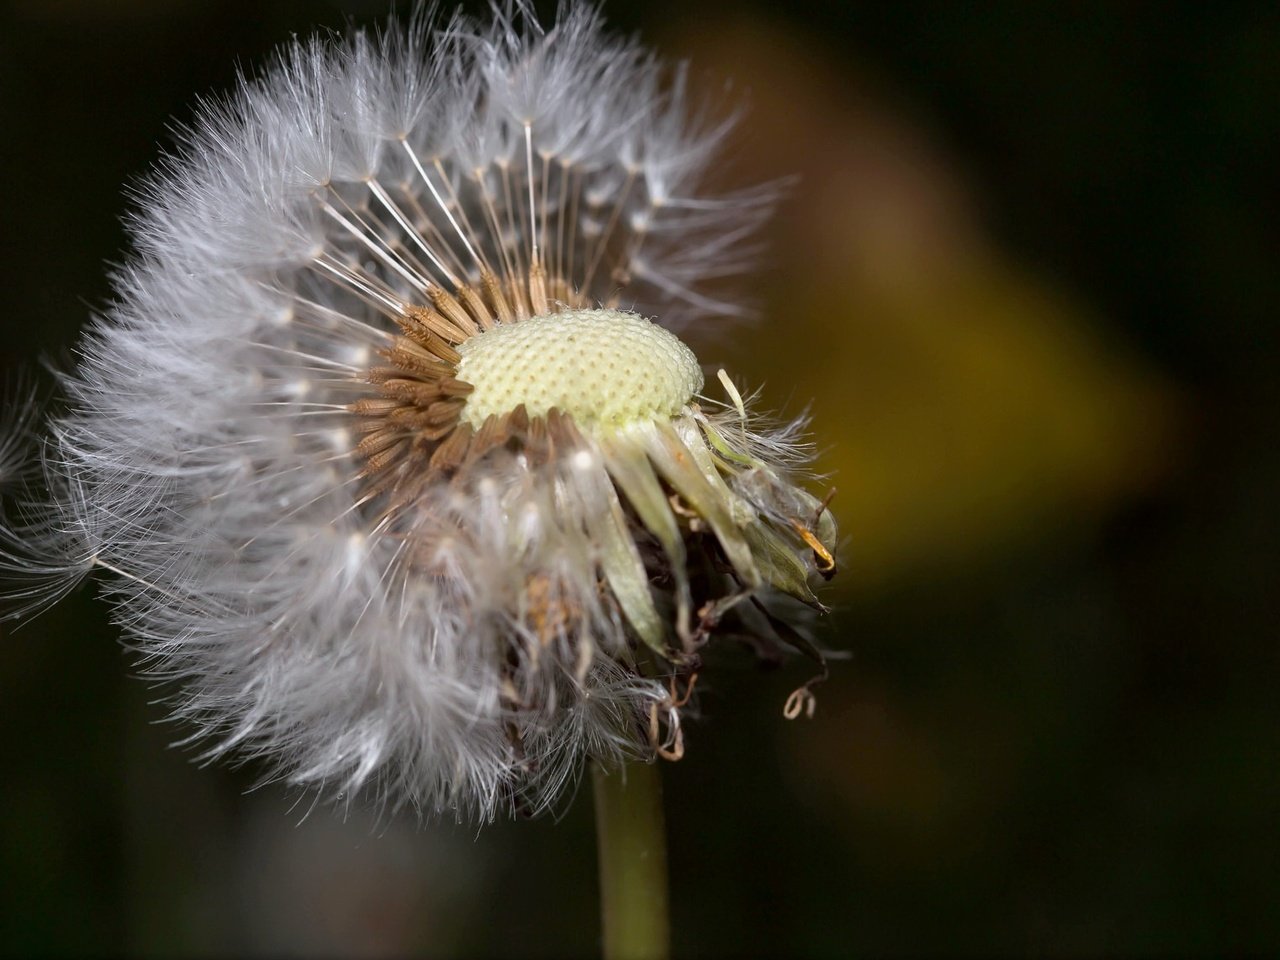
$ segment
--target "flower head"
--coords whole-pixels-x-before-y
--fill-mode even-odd
[[[66,381],[69,410],[52,422],[44,466],[52,503],[30,505],[11,530],[56,592],[90,569],[103,572],[127,633],[157,677],[176,681],[175,709],[218,754],[234,750],[267,758],[288,781],[346,791],[371,784],[392,801],[488,816],[515,797],[536,810],[551,802],[584,759],[681,753],[680,714],[705,644],[721,630],[781,637],[810,651],[775,598],[788,595],[816,607],[810,575],[831,572],[835,527],[824,505],[795,484],[807,461],[795,425],[761,422],[723,374],[729,403],[705,399],[700,364],[672,330],[705,315],[732,311],[711,292],[717,280],[744,267],[747,242],[772,199],[767,189],[707,197],[698,185],[726,128],[692,119],[682,73],[666,71],[635,44],[607,37],[594,11],[571,4],[548,32],[521,8],[498,6],[487,26],[457,18],[439,30],[420,20],[381,36],[294,45],[225,103],[212,103],[144,187],[132,227],[137,253],[115,276],[117,300],[87,335],[78,371]]]

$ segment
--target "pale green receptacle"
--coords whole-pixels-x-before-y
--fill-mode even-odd
[[[523,403],[529,416],[543,416],[554,406],[584,428],[671,417],[679,413],[703,384],[703,377],[694,353],[667,330],[636,314],[614,310],[592,309],[537,316],[521,322],[499,326],[470,338],[456,348],[462,357],[457,376],[474,387],[461,414],[463,420],[478,428],[489,415],[503,415]]]

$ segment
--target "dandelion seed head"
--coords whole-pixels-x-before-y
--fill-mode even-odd
[[[421,13],[383,33],[295,43],[227,100],[210,102],[140,191],[131,227],[136,253],[114,276],[116,297],[84,338],[79,368],[66,380],[66,410],[48,423],[39,486],[3,515],[0,569],[28,578],[10,592],[23,612],[59,597],[90,572],[99,573],[128,639],[208,756],[257,756],[281,780],[334,794],[366,789],[388,804],[487,820],[503,809],[547,809],[592,760],[683,755],[687,701],[707,643],[727,633],[816,655],[796,609],[822,609],[813,586],[834,571],[835,526],[824,502],[803,489],[810,459],[797,422],[771,422],[733,387],[726,402],[705,398],[699,362],[674,331],[738,312],[720,282],[750,264],[751,237],[775,198],[771,187],[714,195],[703,184],[729,124],[708,122],[691,102],[683,69],[669,70],[634,42],[609,36],[595,10],[571,2],[547,30],[519,3],[497,3],[487,24],[456,18],[436,27]]]

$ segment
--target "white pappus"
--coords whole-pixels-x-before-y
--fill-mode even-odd
[[[115,302],[93,323],[43,445],[43,481],[7,512],[0,564],[26,578],[10,594],[25,613],[99,572],[129,639],[153,677],[171,682],[173,711],[215,755],[258,756],[285,781],[332,793],[368,788],[387,803],[486,819],[503,809],[545,810],[590,757],[600,762],[683,753],[682,715],[709,640],[726,635],[814,650],[786,621],[816,600],[809,582],[832,573],[835,526],[823,502],[799,488],[810,461],[797,424],[762,420],[723,375],[730,403],[702,397],[703,370],[673,331],[704,317],[734,313],[719,282],[749,265],[754,232],[774,199],[769,187],[709,196],[699,186],[728,127],[700,117],[679,69],[669,71],[633,42],[608,36],[595,10],[570,2],[547,30],[520,4],[498,4],[485,24],[457,17],[438,27],[423,13],[380,34],[293,44],[225,101],[211,102],[143,186],[130,224],[136,253],[114,276]],[[789,716],[813,707],[805,687],[788,704]]]

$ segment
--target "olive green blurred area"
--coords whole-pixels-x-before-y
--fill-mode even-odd
[[[749,102],[716,178],[724,187],[798,175],[765,238],[768,252],[740,288],[760,309],[752,324],[707,326],[688,335],[699,356],[789,415],[808,409],[844,541],[821,642],[841,652],[811,721],[782,719],[785,695],[810,675],[802,662],[764,673],[743,653],[728,650],[706,681],[684,760],[665,766],[677,954],[682,956],[1207,955],[1280,951],[1280,711],[1277,707],[1277,306],[1280,302],[1280,8],[1272,4],[814,3],[778,11],[774,5],[615,0],[605,13],[669,56],[691,58],[697,83],[717,103]],[[118,641],[107,610],[86,588],[48,614],[0,635],[0,951],[64,955],[554,957],[592,955],[599,943],[590,801],[585,787],[558,818],[475,826],[375,820],[359,807],[337,812],[258,781],[258,768],[200,767]],[[10,0],[0,8],[2,370],[69,357],[89,310],[109,297],[104,268],[125,250],[123,186],[143,173],[200,96],[224,91],[292,34],[380,21],[386,2]]]

